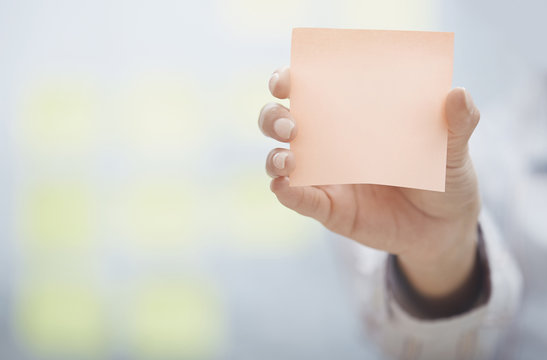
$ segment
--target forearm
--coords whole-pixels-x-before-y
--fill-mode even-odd
[[[510,252],[504,247],[499,234],[488,217],[483,214],[480,220],[477,245],[477,261],[479,272],[476,278],[480,280],[480,291],[472,306],[463,311],[446,315],[432,314],[430,304],[409,304],[415,306],[409,306],[408,295],[398,282],[394,282],[393,260],[398,256],[390,255],[385,263],[381,253],[363,247],[352,249],[351,253],[355,255],[356,259],[353,266],[357,280],[353,282],[355,286],[356,295],[359,300],[367,328],[367,336],[375,340],[385,352],[393,358],[448,359],[490,359],[502,335],[507,329],[516,313],[521,291],[521,278]]]
[[[481,289],[480,269],[478,264],[477,247],[478,231],[476,222],[463,231],[454,231],[458,239],[454,243],[433,257],[423,258],[416,256],[403,255],[393,258],[394,264],[399,276],[415,299],[431,310],[432,314],[436,314],[440,316],[453,314],[459,311],[465,311],[477,297]]]

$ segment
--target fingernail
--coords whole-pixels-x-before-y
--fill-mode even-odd
[[[294,124],[290,119],[286,118],[280,118],[275,121],[273,126],[276,133],[279,137],[287,141],[290,137],[292,132],[295,125]]]
[[[269,89],[272,94],[274,90],[277,83],[279,79],[279,76],[278,72],[274,72],[271,76],[269,80]]]
[[[280,170],[284,169],[285,165],[285,162],[288,155],[288,153],[284,152],[279,152],[274,155],[272,160],[275,167]]]

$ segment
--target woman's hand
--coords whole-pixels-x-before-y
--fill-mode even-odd
[[[446,97],[446,115],[448,123],[448,147],[446,177],[446,189],[445,193],[388,186],[363,184],[289,187],[288,176],[297,165],[292,153],[286,149],[277,148],[271,151],[266,160],[266,170],[272,178],[271,189],[283,205],[304,215],[315,218],[330,230],[357,241],[365,245],[397,255],[401,267],[410,283],[422,295],[433,299],[446,297],[464,285],[471,275],[475,261],[478,213],[480,209],[480,201],[476,176],[468,152],[468,141],[480,118],[479,112],[468,93],[462,88],[455,88]],[[282,142],[291,142],[298,134],[298,128],[292,119],[289,109],[279,104],[269,103],[260,111],[259,126],[264,134]],[[273,73],[269,83],[270,92],[277,98],[288,98],[290,94],[290,69],[285,67]]]

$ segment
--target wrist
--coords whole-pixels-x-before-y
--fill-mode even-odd
[[[465,288],[470,282],[476,261],[477,241],[478,237],[477,230],[477,220],[456,227],[452,226],[450,232],[452,239],[436,239],[427,251],[423,251],[418,254],[399,254],[398,263],[402,273],[414,290],[424,298],[435,299],[440,299],[449,297]]]
[[[487,302],[490,295],[489,267],[483,238],[481,234],[480,227],[477,227],[477,245],[474,256],[475,260],[469,278],[459,287],[446,296],[438,297],[428,297],[421,294],[412,286],[402,270],[398,257],[394,255],[388,256],[387,271],[387,283],[394,297],[402,308],[410,314],[415,317],[423,319],[434,319],[445,318],[459,315],[468,312],[477,307]]]

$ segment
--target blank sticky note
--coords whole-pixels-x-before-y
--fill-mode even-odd
[[[444,191],[445,185],[447,130],[444,108],[445,99],[451,87],[453,63],[454,34],[434,32],[359,30],[296,28],[292,33],[290,110],[298,128],[297,136],[290,146],[296,160],[296,168],[289,178],[291,186],[337,184],[379,184],[439,191]]]

